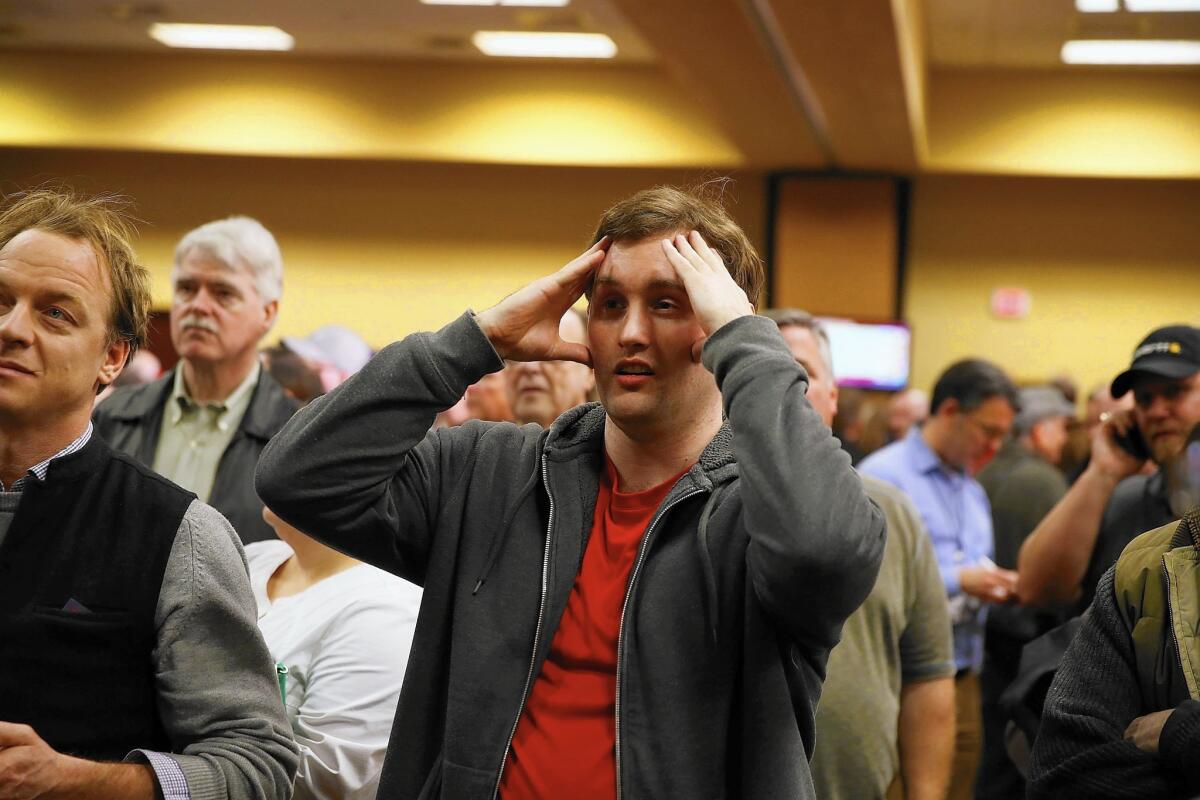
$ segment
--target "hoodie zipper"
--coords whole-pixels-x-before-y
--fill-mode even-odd
[[[1171,632],[1172,640],[1174,644],[1177,662],[1182,674],[1186,674],[1184,670],[1182,653],[1171,610],[1171,594],[1172,588],[1171,577],[1167,565],[1165,553],[1161,558],[1163,573],[1167,588],[1166,597],[1167,609],[1166,618]]]
[[[1168,621],[1175,650],[1177,662],[1181,672],[1186,675],[1183,664],[1183,657],[1170,606],[1170,602],[1172,586],[1170,573],[1167,567],[1166,553],[1161,558],[1162,569],[1167,588],[1166,596],[1167,608],[1166,618]],[[1188,525],[1193,546],[1200,551],[1200,536],[1185,519],[1182,524]]]
[[[547,463],[543,453],[542,460],[542,475],[549,502],[549,509],[541,583],[541,593],[537,621],[527,676],[520,704],[510,730],[504,750],[493,793],[493,800],[497,799],[511,745],[528,697],[533,677],[538,647],[543,625],[548,587],[548,569],[550,557],[551,534],[554,518],[554,500],[549,488]]]
[[[625,618],[639,572],[646,555],[652,535],[658,523],[669,510],[690,497],[703,493],[703,489],[696,489],[678,497],[660,509],[647,528],[641,542],[637,559],[632,569],[622,607],[618,637],[615,702],[615,747],[616,793],[617,800],[621,800],[623,794],[621,778],[621,691],[624,645]]]

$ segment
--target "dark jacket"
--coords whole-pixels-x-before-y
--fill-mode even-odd
[[[1158,528],[1134,540],[1114,566],[1101,579],[1095,598],[1066,654],[1048,694],[1032,759],[1030,798],[1174,798],[1200,795],[1200,687],[1197,678],[1200,566],[1200,516],[1194,512],[1182,522]],[[1123,738],[1124,731],[1135,718],[1166,709],[1174,709],[1162,731],[1157,755],[1145,753]]]
[[[19,509],[0,547],[0,637],[5,654],[0,676],[0,720],[31,725],[54,749],[80,756],[118,761],[136,747],[169,752],[172,742],[160,719],[152,650],[156,647],[157,611],[165,567],[184,514],[194,497],[127,456],[115,454],[108,445],[94,436],[81,450],[51,462],[46,481],[31,480],[22,493]]]
[[[244,416],[219,462],[211,496],[206,501],[229,520],[244,544],[277,537],[262,517],[263,504],[254,490],[253,478],[255,466],[268,440],[278,432],[300,405],[285,393],[281,387],[263,368]],[[117,391],[98,406],[93,415],[96,433],[107,441],[113,449],[127,453],[152,469],[165,406],[172,391],[174,370],[157,381],[138,387]]]
[[[386,348],[359,374],[299,413],[266,449],[258,470],[258,491],[281,517],[330,544],[425,587],[423,601],[378,797],[493,798],[524,701],[548,651],[584,555],[603,465],[604,409],[594,403],[568,411],[550,428],[473,422],[427,433],[437,413],[453,404],[470,384],[503,364],[469,313],[435,334],[416,334]],[[813,748],[814,712],[828,656],[844,620],[872,589],[884,546],[884,523],[836,441],[804,398],[807,379],[771,321],[750,316],[727,324],[705,343],[703,362],[716,376],[729,420],[667,496],[646,533],[631,575],[618,647],[616,711],[618,795],[632,798],[813,797],[807,759]]]

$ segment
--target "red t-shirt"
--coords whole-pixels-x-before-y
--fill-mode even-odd
[[[592,526],[583,561],[547,657],[531,691],[513,739],[499,794],[506,800],[571,797],[575,800],[612,800],[616,795],[615,752],[615,706],[617,649],[621,613],[628,582],[645,531],[665,496],[684,472],[652,489],[630,494],[618,492],[616,470],[606,456],[606,469],[600,484]]]

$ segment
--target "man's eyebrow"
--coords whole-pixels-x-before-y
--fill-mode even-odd
[[[646,289],[657,290],[666,289],[685,292],[687,290],[682,283],[676,280],[664,279],[656,279],[649,281],[646,285]],[[620,287],[625,286],[622,282],[609,276],[597,277],[594,281],[594,285],[604,285]]]
[[[44,303],[61,304],[68,304],[82,307],[85,305],[83,299],[77,294],[70,292],[59,290],[51,290],[42,294],[40,298]]]

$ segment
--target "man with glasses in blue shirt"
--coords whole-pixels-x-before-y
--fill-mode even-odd
[[[921,427],[911,429],[907,436],[867,457],[859,466],[862,472],[897,486],[912,499],[929,531],[950,604],[954,635],[957,718],[955,759],[949,798],[970,798],[981,749],[981,703],[978,677],[983,661],[983,637],[987,603],[1007,602],[1014,597],[1017,573],[996,567],[991,560],[994,545],[990,506],[985,492],[972,475],[992,458],[1010,431],[1018,404],[1016,387],[1000,368],[984,360],[968,359],[953,364],[938,378],[932,394],[930,419]]]

